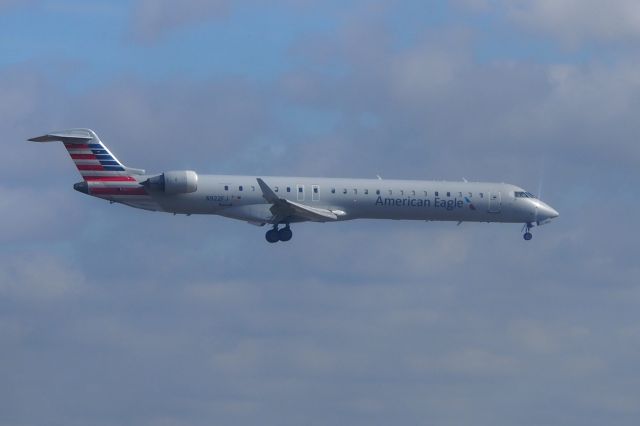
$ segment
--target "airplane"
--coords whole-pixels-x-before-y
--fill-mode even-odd
[[[556,210],[520,187],[504,183],[406,180],[322,178],[216,175],[201,175],[191,170],[168,171],[149,175],[144,170],[127,167],[117,159],[92,130],[80,128],[53,132],[29,139],[33,142],[63,142],[84,181],[74,184],[74,189],[84,194],[141,209],[179,214],[212,214],[244,221],[259,226],[270,225],[265,237],[269,243],[290,241],[292,236],[291,224],[302,222],[333,222],[357,219],[380,219],[471,222],[523,223],[524,240],[532,240],[532,227],[545,224],[560,215]]]

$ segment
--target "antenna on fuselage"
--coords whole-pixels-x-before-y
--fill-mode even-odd
[[[382,177],[380,175],[376,175],[376,176],[378,180],[382,180]]]

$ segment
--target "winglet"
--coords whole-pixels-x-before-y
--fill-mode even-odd
[[[257,178],[257,181],[261,189],[263,194],[263,198],[268,202],[273,204],[279,201],[280,199],[275,193],[261,178]]]

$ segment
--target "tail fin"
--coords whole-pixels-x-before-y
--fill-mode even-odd
[[[143,208],[155,209],[146,205],[132,204],[134,198],[148,198],[147,192],[140,184],[136,175],[144,175],[145,171],[124,166],[107,148],[93,131],[89,129],[72,129],[50,133],[29,139],[34,142],[52,142],[59,141],[63,142],[71,158],[85,181],[74,185],[74,189],[87,194],[113,201],[121,202]]]
[[[42,136],[32,138],[28,141],[39,142],[50,142],[59,141],[63,142],[71,158],[85,181],[89,181],[99,178],[105,178],[100,180],[118,179],[128,177],[134,175],[145,174],[144,170],[130,168],[123,165],[108,149],[100,140],[96,134],[91,129],[72,129],[49,133]]]

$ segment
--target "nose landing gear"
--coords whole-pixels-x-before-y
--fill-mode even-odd
[[[524,240],[528,241],[532,239],[533,237],[532,233],[530,231],[533,226],[533,224],[531,223],[526,223],[523,228],[524,231],[526,228],[526,231],[523,236]]]
[[[266,232],[265,236],[266,240],[270,243],[275,243],[279,241],[285,242],[291,240],[293,234],[290,228],[289,224],[286,224],[284,228],[278,230],[278,226],[279,225],[275,224],[272,229]]]

